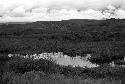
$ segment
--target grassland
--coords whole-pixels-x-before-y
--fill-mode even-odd
[[[3,56],[1,59],[4,61],[0,61],[1,62],[0,65],[1,65],[0,68],[1,71],[0,76],[0,83],[3,84],[124,84],[125,82],[125,68],[121,67],[112,67],[107,64],[104,64],[98,67],[94,68],[85,68],[77,67],[65,66],[61,66],[56,64],[52,61],[44,59],[35,60],[28,58],[30,59],[26,59],[21,57],[12,57],[10,58],[4,55],[4,59]]]
[[[25,24],[4,24],[0,25],[0,77],[1,83],[6,84],[73,84],[124,84],[125,82],[124,80],[125,76],[125,68],[119,67],[111,67],[107,64],[114,60],[124,59],[122,58],[125,57],[125,20],[115,19],[111,19],[109,20],[73,20],[57,22],[57,21],[42,22],[38,22]],[[63,52],[71,56],[77,56],[75,55],[85,56],[85,54],[92,54],[90,61],[100,64],[102,66],[95,68],[81,68],[79,67],[73,68],[70,66],[61,66],[57,65],[50,61],[44,60],[36,60],[34,61],[30,59],[16,58],[10,58],[6,55],[12,53],[24,54],[41,53],[44,52]]]

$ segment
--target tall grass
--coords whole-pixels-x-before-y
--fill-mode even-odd
[[[89,69],[91,68],[72,67],[70,66],[61,66],[57,65],[53,62],[45,59],[34,60],[30,59],[26,59],[18,57],[13,57],[13,58],[6,60],[8,61],[4,64],[5,66],[1,67],[2,70],[6,65],[6,69],[7,69],[8,67],[8,71],[6,70],[6,72],[4,68],[2,76],[1,84],[123,84],[125,83],[124,74],[125,68],[115,67],[113,67],[113,68],[107,65],[102,65],[99,67]]]
[[[125,81],[117,80],[110,78],[93,79],[90,78],[86,79],[81,78],[76,76],[77,77],[70,77],[70,78],[63,76],[65,75],[59,74],[46,74],[43,72],[36,72],[30,71],[32,72],[27,72],[24,74],[16,74],[12,72],[11,73],[7,73],[3,75],[3,83],[6,84],[124,84],[125,82]]]

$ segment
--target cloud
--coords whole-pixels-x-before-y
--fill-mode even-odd
[[[118,18],[123,19],[121,18],[125,18],[125,10],[121,9],[120,9],[118,10],[117,10],[116,14]]]
[[[22,7],[18,7],[14,9],[9,13],[11,15],[9,16],[20,17],[25,17],[26,16],[25,9]]]
[[[111,17],[118,18],[125,18],[125,0],[0,0],[0,22],[17,21],[27,21],[50,20],[54,20],[71,19],[94,19],[111,18]]]

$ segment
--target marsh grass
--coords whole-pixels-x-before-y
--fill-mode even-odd
[[[70,77],[70,78],[65,76],[61,74],[46,74],[43,72],[36,72],[30,71],[32,72],[27,72],[24,74],[17,74],[16,72],[16,74],[12,72],[11,73],[7,73],[3,75],[3,84],[124,84],[125,82],[125,81],[117,80],[110,78],[106,78],[94,79],[90,78],[84,79],[80,77]]]
[[[54,62],[44,59],[34,60],[30,59],[26,59],[17,57],[14,57],[7,60],[7,61],[3,63],[5,65],[1,66],[1,68],[2,70],[4,66],[6,66],[5,69],[3,70],[2,79],[0,83],[1,84],[125,84],[125,78],[124,80],[125,74],[125,68],[115,67],[111,67],[106,64],[99,67],[93,68],[83,68],[79,67],[63,66],[56,65]],[[8,71],[6,69],[7,69],[8,67]]]

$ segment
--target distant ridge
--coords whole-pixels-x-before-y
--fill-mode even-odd
[[[31,22],[7,22],[5,23],[0,23],[0,25],[5,24],[22,24],[33,23]]]
[[[9,24],[23,24],[34,23],[47,22],[80,22],[93,21],[98,21],[111,20],[112,21],[113,20],[117,21],[118,20],[125,20],[125,19],[121,19],[112,18],[108,19],[104,19],[100,20],[92,19],[71,19],[58,21],[40,21],[26,22],[8,22],[0,23],[0,25],[4,24],[8,25]]]

